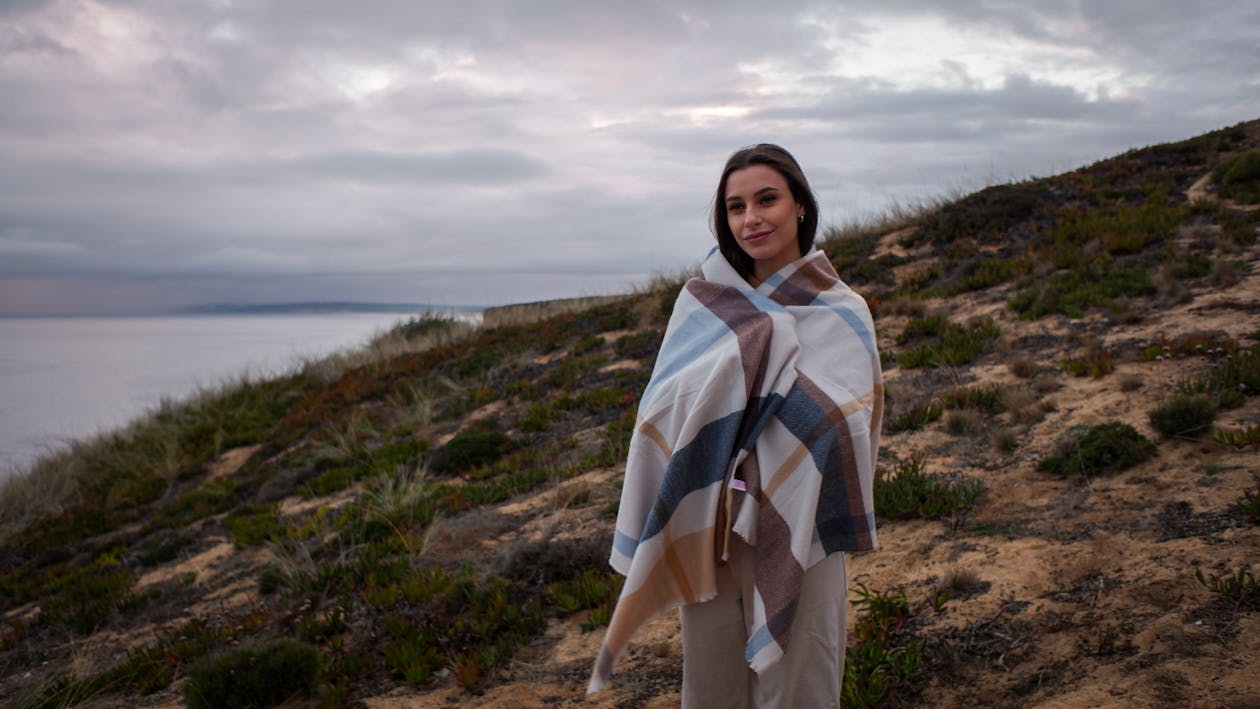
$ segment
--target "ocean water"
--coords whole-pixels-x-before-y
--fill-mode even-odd
[[[304,360],[364,345],[375,335],[410,316],[402,313],[335,313],[321,314],[174,316],[170,317],[0,318],[0,479],[31,464],[39,455],[64,446],[68,441],[116,428],[155,408],[163,397],[179,399],[243,373],[259,376],[284,372]]]

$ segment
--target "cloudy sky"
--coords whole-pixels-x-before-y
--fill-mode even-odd
[[[820,198],[824,223],[845,223],[903,204],[1000,182],[1059,173],[1133,147],[1170,142],[1260,116],[1260,4],[1237,1],[1112,0],[1093,2],[912,1],[722,2],[205,0],[0,0],[0,314],[129,312],[200,303],[349,300],[481,305],[613,292],[698,262],[711,243],[706,216],[719,169],[731,150],[759,141],[779,142],[799,157]]]

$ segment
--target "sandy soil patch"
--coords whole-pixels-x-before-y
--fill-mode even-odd
[[[207,482],[213,480],[235,474],[254,453],[261,449],[262,445],[255,445],[235,448],[227,451],[220,455],[209,467]]]

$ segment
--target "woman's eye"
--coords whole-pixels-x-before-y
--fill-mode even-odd
[[[743,209],[743,204],[731,204],[727,206],[730,213],[737,213]]]
[[[772,195],[764,195],[760,200],[761,205],[768,205],[773,204],[776,200],[778,196]]]

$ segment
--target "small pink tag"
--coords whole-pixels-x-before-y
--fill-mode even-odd
[[[746,482],[739,479],[732,478],[730,486],[733,489],[741,491],[747,491]]]

